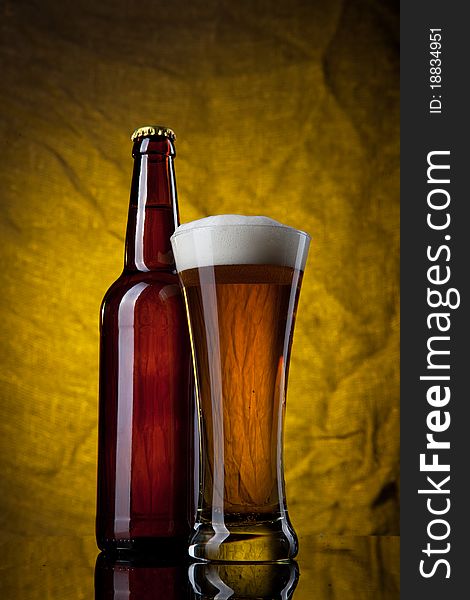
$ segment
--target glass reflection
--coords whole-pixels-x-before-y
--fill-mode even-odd
[[[292,598],[299,578],[299,570],[296,561],[273,564],[247,563],[196,563],[189,565],[188,576],[193,594],[191,597],[195,600],[201,599],[228,600],[244,599],[271,600],[287,600]]]

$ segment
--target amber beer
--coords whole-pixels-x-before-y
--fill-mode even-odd
[[[293,557],[297,550],[297,538],[288,517],[285,500],[282,455],[282,440],[287,376],[294,321],[309,241],[307,234],[262,217],[247,217],[224,215],[194,222],[180,227],[172,238],[177,266],[184,292],[192,339],[194,364],[197,379],[201,443],[201,489],[197,520],[189,551],[193,557],[220,560],[254,561],[279,560]]]
[[[263,513],[266,517],[274,515],[279,502],[279,492],[277,478],[277,431],[282,389],[280,385],[285,359],[284,334],[289,311],[293,311],[300,288],[301,272],[293,268],[273,265],[218,265],[183,271],[180,275],[186,294],[196,352],[199,357],[198,366],[201,404],[204,423],[206,449],[210,457],[214,455],[214,419],[211,388],[220,387],[222,395],[225,467],[224,478],[224,512],[237,516]],[[203,297],[212,291],[203,284],[213,275],[215,283],[216,310],[205,318]],[[209,493],[213,476],[211,461],[205,461],[206,500],[201,515],[210,518],[211,497]],[[210,360],[215,357],[206,351],[218,337],[220,349],[220,369],[213,373],[219,381],[212,380]],[[289,307],[292,285],[295,280],[295,302]]]

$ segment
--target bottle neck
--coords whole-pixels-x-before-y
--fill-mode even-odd
[[[138,271],[145,272],[157,270],[174,271],[175,264],[170,242],[170,238],[179,222],[173,159],[174,149],[172,142],[164,137],[154,140],[146,138],[134,144],[134,165],[131,189],[126,239],[125,262],[124,267],[125,271]]]

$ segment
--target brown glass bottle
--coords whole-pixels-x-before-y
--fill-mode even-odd
[[[158,546],[177,551],[186,545],[188,533],[189,464],[192,387],[191,378],[190,345],[183,303],[170,244],[170,237],[179,222],[173,162],[175,154],[173,132],[167,128],[142,128],[133,135],[133,152],[134,162],[127,229],[124,271],[105,294],[101,309],[101,321],[98,482],[96,530],[98,546],[104,550],[154,551]]]

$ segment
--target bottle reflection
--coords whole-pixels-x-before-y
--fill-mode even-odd
[[[196,563],[189,565],[188,576],[191,586],[194,600],[204,599],[225,600],[251,599],[264,600],[288,600],[292,598],[299,578],[299,570],[296,561],[274,564],[246,563]]]
[[[144,557],[119,557],[111,556],[101,553],[97,558],[95,569],[95,600],[186,600],[189,596],[189,588],[187,580],[187,566],[185,562],[174,560],[166,560]]]
[[[97,556],[95,568],[95,600],[212,600],[242,600],[288,600],[292,598],[299,578],[299,570],[296,561],[275,564],[249,563],[196,563],[188,565],[185,560],[141,557],[111,556],[102,553]]]

